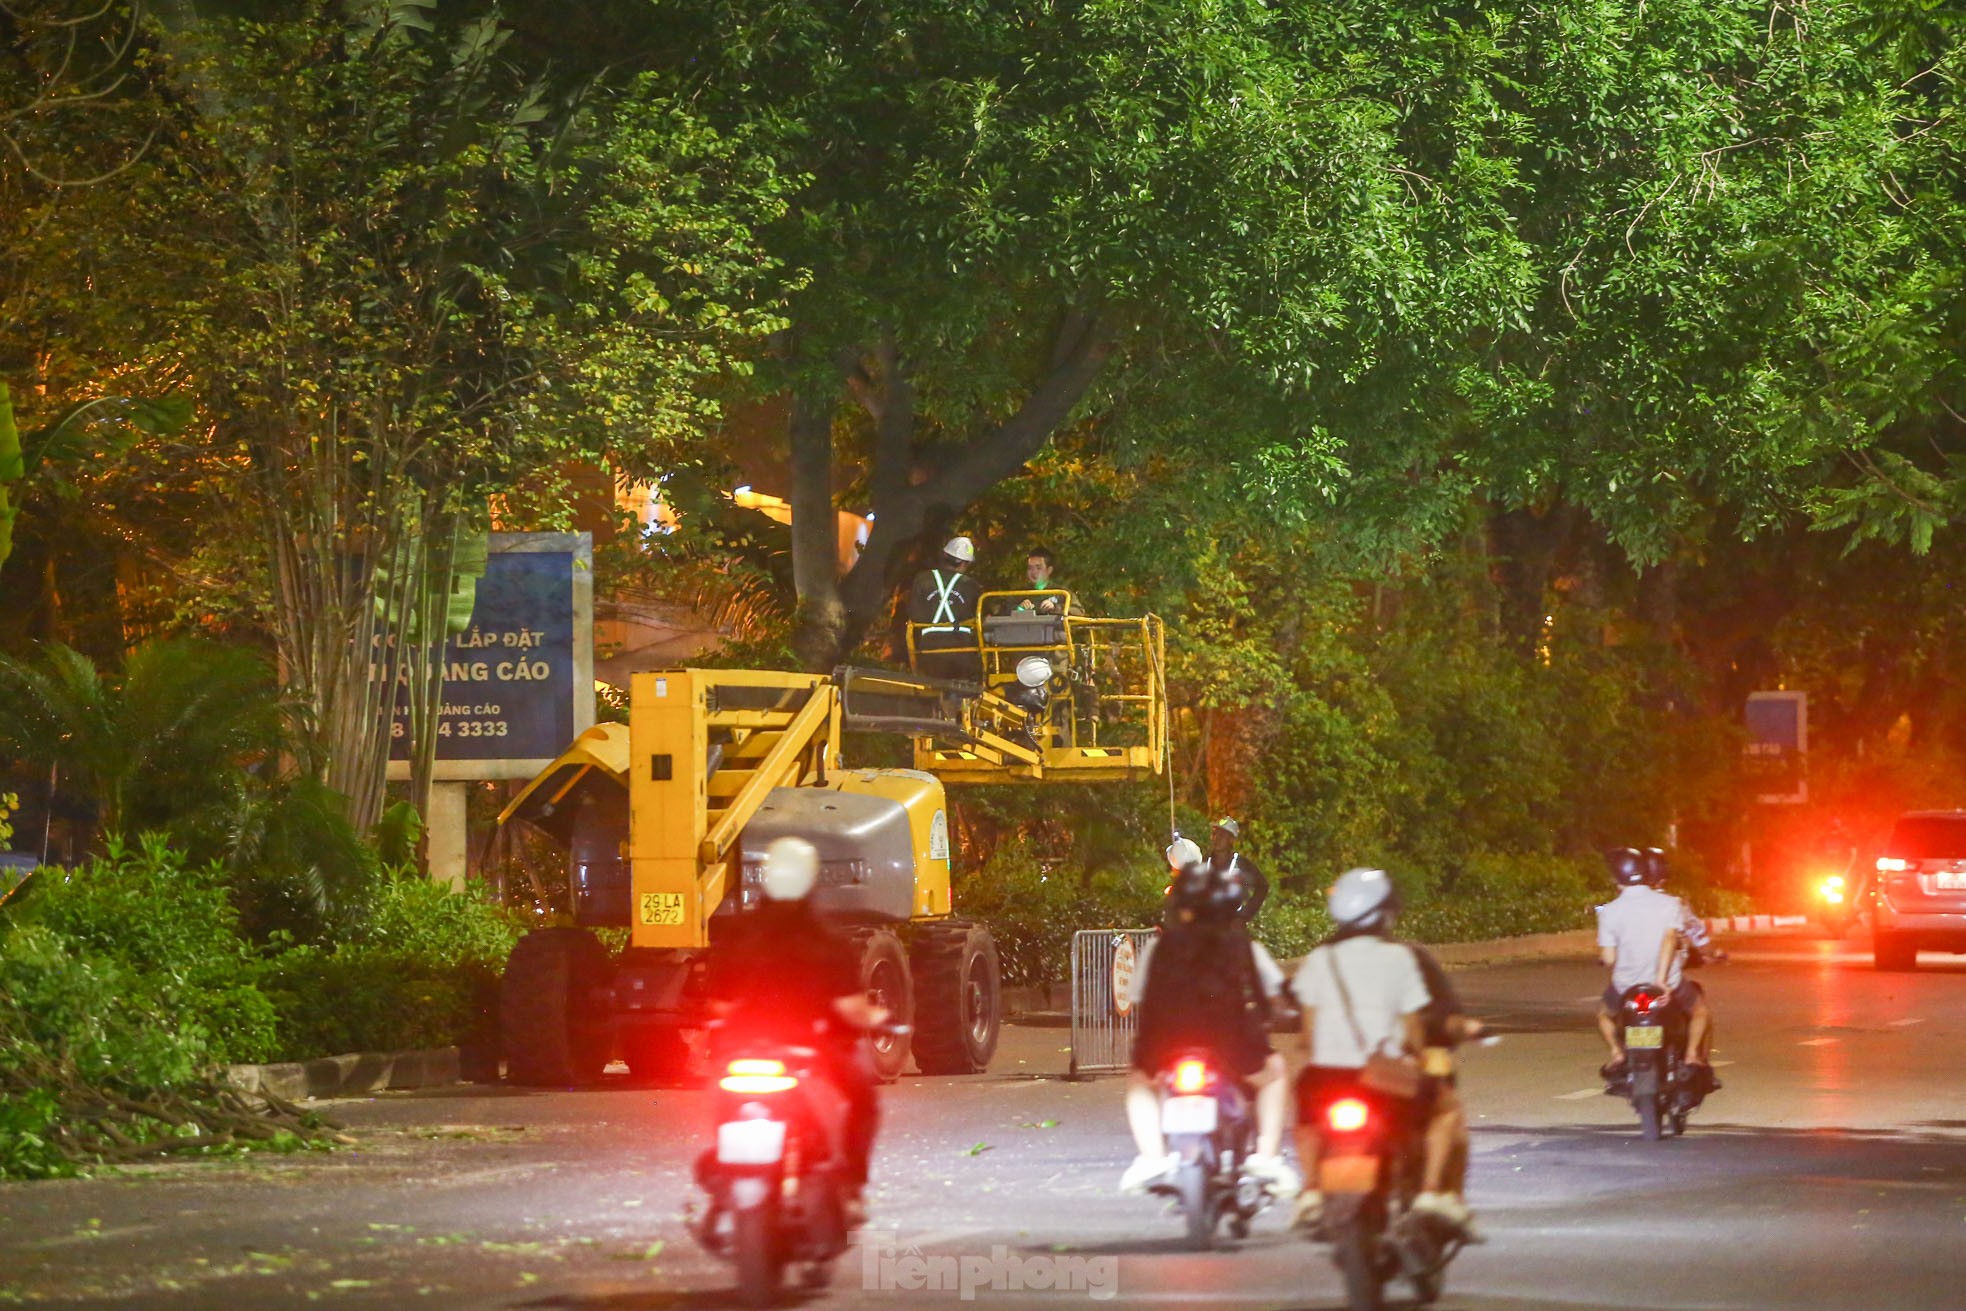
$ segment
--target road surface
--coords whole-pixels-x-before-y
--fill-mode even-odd
[[[1682,1141],[1639,1142],[1628,1106],[1600,1095],[1593,1074],[1601,1055],[1588,1015],[1601,972],[1582,960],[1492,967],[1457,975],[1472,1009],[1495,1022],[1503,1041],[1468,1055],[1463,1086],[1475,1117],[1473,1198],[1492,1241],[1456,1262],[1441,1307],[1472,1311],[1566,1308],[1809,1308],[1893,1311],[1966,1308],[1966,961],[1928,954],[1916,975],[1877,975],[1856,948],[1797,938],[1741,940],[1734,964],[1711,972],[1725,1082]],[[333,1104],[362,1146],[332,1154],[148,1167],[114,1179],[0,1186],[0,1305],[163,1307],[407,1306],[632,1311],[727,1306],[729,1272],[694,1248],[677,1219],[704,1130],[701,1093],[622,1083],[591,1091],[449,1090]],[[1112,1185],[1129,1155],[1114,1078],[1065,1082],[1064,1029],[1012,1026],[988,1076],[907,1079],[889,1092],[867,1243],[843,1259],[824,1307],[960,1306],[960,1288],[934,1289],[938,1258],[969,1259],[974,1299],[1004,1306],[1081,1306],[1104,1292],[1111,1304],[1310,1309],[1342,1305],[1336,1273],[1322,1252],[1289,1237],[1274,1210],[1236,1251],[1194,1255],[1177,1250],[1178,1221],[1153,1200],[1116,1196]]]

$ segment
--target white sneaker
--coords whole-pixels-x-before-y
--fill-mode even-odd
[[[1301,1188],[1301,1180],[1294,1170],[1278,1156],[1253,1154],[1243,1162],[1243,1173],[1264,1181],[1272,1195],[1280,1199],[1292,1197],[1298,1194]]]
[[[1172,1175],[1179,1162],[1178,1156],[1170,1154],[1159,1158],[1143,1155],[1137,1156],[1121,1177],[1119,1189],[1122,1193],[1144,1193],[1149,1187]]]
[[[1411,1211],[1429,1213],[1447,1221],[1467,1235],[1470,1241],[1479,1241],[1474,1227],[1472,1213],[1460,1197],[1447,1193],[1420,1193],[1413,1201]]]

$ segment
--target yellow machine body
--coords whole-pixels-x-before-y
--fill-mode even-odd
[[[1157,775],[1165,768],[1168,738],[1165,633],[1160,617],[1096,618],[1080,614],[1071,593],[1061,590],[984,592],[979,598],[971,648],[938,647],[933,655],[945,660],[959,650],[971,657],[980,692],[964,698],[951,728],[915,735],[915,766],[950,783],[1036,782],[1051,778],[1080,782],[1130,781]],[[1043,658],[1053,670],[1043,713],[1019,704],[1018,664],[1032,656]],[[922,660],[916,641],[927,624],[908,625],[910,666]],[[878,672],[855,670],[858,678],[879,678]]]

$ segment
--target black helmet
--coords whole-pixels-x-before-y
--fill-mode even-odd
[[[1605,854],[1606,864],[1615,881],[1622,886],[1635,886],[1647,882],[1647,862],[1643,854],[1633,848],[1626,847],[1609,850]]]
[[[1644,882],[1655,888],[1661,888],[1667,880],[1668,864],[1665,852],[1658,847],[1648,847],[1641,853],[1644,873]]]
[[[1206,863],[1196,860],[1184,865],[1175,873],[1167,892],[1169,908],[1176,911],[1185,909],[1204,914],[1210,907],[1215,881]]]

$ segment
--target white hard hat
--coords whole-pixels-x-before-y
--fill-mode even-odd
[[[1394,908],[1395,887],[1385,870],[1366,868],[1354,868],[1342,874],[1328,892],[1328,906],[1332,919],[1339,925],[1369,927]]]
[[[1019,660],[1015,670],[1015,675],[1019,683],[1026,687],[1036,688],[1046,685],[1052,677],[1053,669],[1050,661],[1044,657],[1032,655]]]
[[[1165,855],[1171,869],[1178,871],[1202,859],[1202,853],[1198,845],[1190,839],[1183,837],[1175,840],[1166,850]]]
[[[762,862],[760,880],[764,895],[769,899],[779,901],[796,901],[808,895],[817,881],[819,862],[817,850],[810,841],[798,837],[789,836],[776,839],[767,846]]]
[[[943,549],[944,554],[965,564],[972,563],[975,557],[973,542],[966,536],[956,536],[949,540]]]

